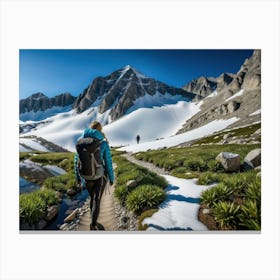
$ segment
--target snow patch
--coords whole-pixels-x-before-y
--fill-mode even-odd
[[[70,111],[72,107],[72,105],[67,106],[63,107],[57,106],[53,106],[53,107],[43,111],[36,111],[36,112],[33,110],[29,112],[21,113],[20,116],[20,120],[25,122],[31,120],[36,121],[40,121],[55,115],[59,113]]]
[[[167,137],[175,134],[185,122],[188,119],[199,111],[199,108],[193,103],[184,101],[180,101],[175,104],[165,105],[161,107],[145,108],[140,108],[112,123],[104,127],[104,131],[112,146],[118,146],[131,145],[136,142],[135,137],[139,134],[141,138],[140,141],[145,142]]]
[[[38,142],[37,143],[36,139],[24,138],[20,138],[19,142],[21,143],[19,144],[23,144],[29,147],[33,150],[41,151],[46,152],[50,152],[49,150]],[[20,151],[24,152],[23,148],[24,150],[25,148],[21,145],[20,146]],[[29,152],[27,151],[30,151],[26,149],[25,151]]]
[[[202,192],[214,186],[214,184],[209,186],[200,185],[196,185],[197,179],[181,179],[173,176],[167,175],[161,175],[165,177],[169,184],[165,190],[167,195],[165,201],[159,205],[159,211],[154,214],[150,217],[143,220],[142,224],[147,224],[148,226],[147,230],[151,231],[156,230],[188,230],[203,231],[208,230],[206,226],[198,220],[198,212],[200,205],[200,196]]]
[[[143,108],[151,108],[160,106],[164,106],[178,103],[179,101],[183,101],[188,102],[189,100],[188,98],[184,98],[180,95],[172,95],[168,93],[164,94],[162,94],[157,91],[154,95],[145,94],[144,96],[140,97],[134,101],[134,105],[127,110],[126,114],[128,114],[138,109]]]
[[[257,110],[249,115],[249,116],[253,116],[256,115],[261,114],[261,109],[259,109]]]
[[[242,95],[244,93],[244,89],[241,89],[241,90],[232,96],[226,99],[225,102],[226,102],[237,97]]]

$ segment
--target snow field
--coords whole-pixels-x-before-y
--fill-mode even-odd
[[[203,126],[181,134],[169,137],[155,141],[147,142],[140,144],[136,144],[123,147],[117,150],[131,152],[135,153],[149,150],[150,149],[157,149],[165,147],[172,147],[180,144],[186,142],[200,138],[206,136],[224,129],[231,124],[237,121],[239,119],[235,117],[225,120],[216,120],[209,123]]]

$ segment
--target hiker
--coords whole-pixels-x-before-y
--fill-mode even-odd
[[[136,138],[137,144],[139,144],[140,138],[140,136],[138,134]]]
[[[102,131],[102,127],[100,123],[95,121],[90,124],[90,128],[85,129],[82,135],[78,140],[76,144],[77,153],[76,153],[74,161],[74,166],[77,184],[81,185],[85,184],[90,196],[91,221],[90,228],[92,230],[99,230],[101,225],[97,224],[100,207],[100,201],[109,178],[110,185],[113,185],[114,181],[114,175],[109,144],[107,139]]]

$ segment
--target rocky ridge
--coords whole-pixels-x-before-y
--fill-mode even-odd
[[[228,119],[234,117],[238,118],[238,120],[228,128],[247,125],[254,123],[260,122],[261,94],[261,50],[255,50],[252,56],[245,60],[239,71],[235,74],[231,74],[227,73],[223,74],[217,78],[210,78],[202,77],[187,84],[184,88],[195,93],[197,97],[194,101],[202,100],[198,104],[201,110],[198,113],[188,120],[178,132],[178,134],[197,128],[214,120],[223,119]]]
[[[69,93],[63,93],[54,97],[50,98],[45,95],[44,94],[39,92],[39,93],[32,94],[32,95],[25,99],[20,100],[20,114],[33,111],[35,112],[40,111],[44,111],[51,108],[55,106],[59,107],[63,107],[67,106],[72,105],[76,98]]]

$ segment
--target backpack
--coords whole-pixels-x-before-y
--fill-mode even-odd
[[[104,167],[102,164],[101,156],[100,151],[100,147],[103,140],[99,140],[94,138],[82,138],[77,141],[76,145],[76,149],[78,156],[78,170],[82,178],[86,180],[95,180],[101,178],[104,174]]]

